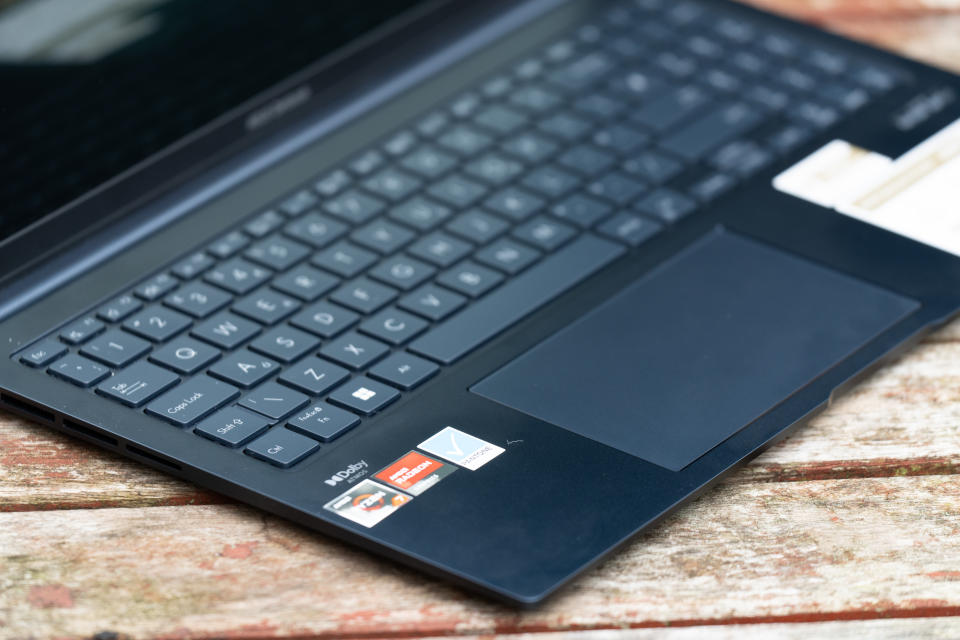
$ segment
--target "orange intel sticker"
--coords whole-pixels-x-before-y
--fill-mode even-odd
[[[375,478],[417,496],[433,486],[443,478],[456,470],[453,465],[441,462],[414,451],[412,451],[376,474]]]

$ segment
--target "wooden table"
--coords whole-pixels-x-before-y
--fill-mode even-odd
[[[645,638],[765,638],[775,634],[786,637],[883,638],[960,635],[960,328],[957,321],[855,389],[813,423],[581,579],[537,611],[522,613],[498,606],[272,517],[5,414],[0,422],[0,637],[87,637],[105,630],[125,637],[385,637],[530,634],[542,640]],[[762,4],[960,71],[960,0],[760,0]]]

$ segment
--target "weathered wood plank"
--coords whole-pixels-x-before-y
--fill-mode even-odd
[[[960,614],[960,475],[737,485],[720,488],[640,539],[536,612],[521,613],[467,596],[461,592],[245,507],[225,505],[83,510],[0,514],[0,617],[8,637],[82,637],[107,628],[137,637],[301,636],[348,637],[357,636],[479,634],[728,623],[796,622]]]
[[[732,625],[693,626],[693,627],[555,632],[548,634],[519,634],[463,637],[463,640],[494,640],[508,638],[512,640],[767,640],[772,637],[787,640],[807,640],[811,638],[830,638],[834,640],[874,640],[947,639],[954,640],[960,636],[960,619],[946,617],[876,620],[861,620],[832,622]],[[440,640],[436,637],[422,640]]]
[[[789,439],[771,449],[733,477],[731,481],[773,481],[892,475],[916,475],[953,472],[960,468],[960,370],[960,342],[941,341],[922,344],[900,360],[878,372]],[[0,420],[0,511],[121,506],[173,505],[218,502],[224,498],[197,488],[49,430],[8,416]]]
[[[960,38],[955,37],[960,30],[960,3],[956,0],[747,0],[748,3],[804,21],[814,23],[823,28],[932,64],[960,72]]]

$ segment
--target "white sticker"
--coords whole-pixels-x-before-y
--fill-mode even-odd
[[[913,239],[960,256],[960,179],[960,119],[894,160],[854,146],[840,139],[831,142],[774,178],[773,186],[779,190]]]
[[[470,470],[476,470],[504,452],[505,449],[448,426],[419,445],[418,448]]]
[[[366,527],[372,527],[396,511],[402,506],[413,499],[405,494],[384,485],[369,480],[365,480],[324,505],[325,509]]]

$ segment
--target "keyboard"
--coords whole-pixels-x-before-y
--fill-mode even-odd
[[[620,257],[635,252],[828,127],[852,115],[907,79],[905,72],[807,42],[709,4],[638,0],[607,5],[597,19],[533,52],[398,129],[383,140],[259,210],[212,243],[188,253],[128,291],[78,317],[16,355],[23,364],[178,427],[186,437],[202,437],[282,468],[292,467],[337,440],[511,326]]]

